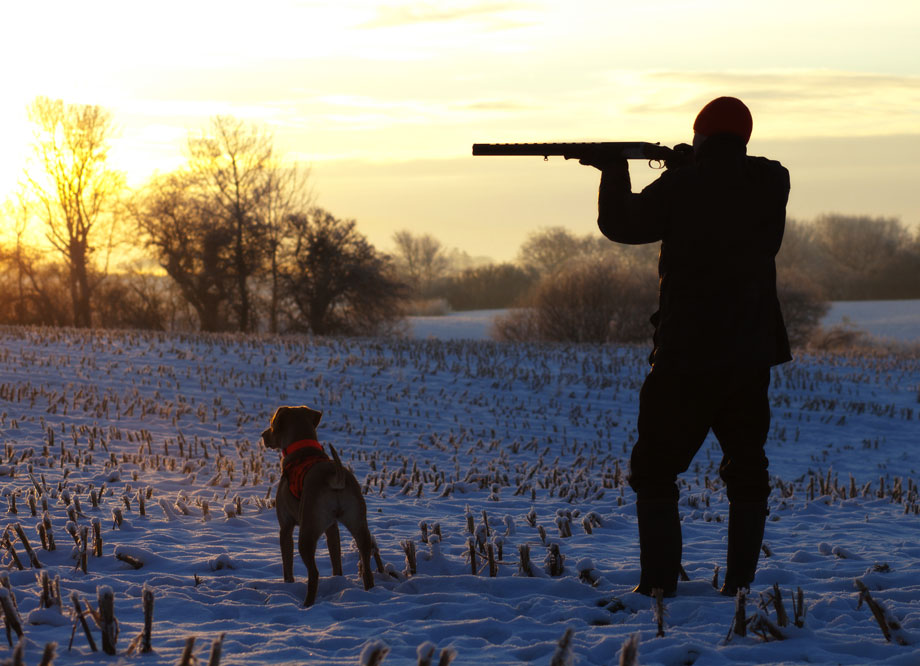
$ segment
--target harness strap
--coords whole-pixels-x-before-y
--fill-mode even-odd
[[[303,481],[310,468],[319,461],[329,459],[322,447],[316,440],[298,440],[283,449],[282,473],[288,480],[290,490],[294,497],[299,499],[302,491]]]
[[[305,439],[303,440],[299,440],[292,443],[283,449],[283,455],[286,457],[298,451],[308,448],[316,449],[321,452],[323,452],[322,445],[316,440]]]

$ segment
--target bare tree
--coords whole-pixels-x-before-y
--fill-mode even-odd
[[[306,183],[310,172],[297,165],[281,164],[276,155],[271,134],[261,128],[230,117],[214,117],[207,131],[188,139],[189,162],[183,170],[151,179],[132,208],[149,248],[154,248],[157,260],[179,287],[182,295],[194,309],[203,330],[254,330],[258,323],[260,298],[266,294],[269,331],[278,332],[281,294],[280,254],[292,235],[288,222],[293,211],[306,209],[313,197]]]
[[[132,207],[148,248],[153,250],[160,264],[175,282],[184,298],[195,310],[202,330],[211,332],[225,330],[229,327],[229,305],[235,285],[234,273],[233,230],[221,222],[209,206],[214,203],[198,194],[187,174],[177,172],[152,179]]]
[[[451,264],[447,253],[440,242],[431,235],[416,235],[406,229],[394,233],[393,238],[396,248],[396,257],[397,265],[417,294],[422,295],[427,294],[435,280],[443,276]]]
[[[593,237],[579,237],[563,227],[549,227],[532,233],[525,241],[519,250],[518,260],[525,267],[541,275],[554,274],[565,268],[573,259],[595,255],[598,246]]]
[[[308,210],[313,202],[313,192],[307,184],[310,171],[300,165],[283,166],[278,164],[272,164],[268,173],[267,193],[262,208],[267,243],[269,288],[268,319],[269,332],[278,334],[282,293],[281,270],[280,260],[283,244],[288,241],[291,234],[289,222],[296,211]]]
[[[784,270],[791,269],[808,274],[832,300],[915,298],[920,294],[920,252],[909,228],[896,218],[877,218],[832,214],[820,216],[811,225],[788,225],[783,250],[778,257],[778,265]],[[797,226],[807,230],[807,244],[798,243],[808,252],[787,253],[787,243],[798,235]]]
[[[29,119],[35,126],[34,165],[26,169],[26,179],[32,196],[35,200],[35,212],[46,224],[46,236],[54,248],[62,255],[68,271],[73,325],[88,328],[92,323],[91,297],[99,277],[93,278],[94,269],[104,277],[108,255],[102,257],[102,265],[93,266],[93,255],[100,249],[111,248],[115,218],[112,213],[124,187],[124,178],[121,173],[109,168],[107,163],[109,143],[114,131],[111,114],[99,106],[66,103],[38,96],[28,108]]]
[[[15,200],[8,200],[4,205],[4,217],[10,221],[15,239],[15,243],[12,251],[4,247],[5,263],[12,264],[15,274],[15,287],[8,285],[3,294],[4,308],[7,312],[6,318],[7,322],[23,323],[26,300],[26,280],[25,267],[26,249],[24,245],[24,235],[31,217],[30,208],[23,191],[20,191]],[[14,271],[6,271],[8,277]]]
[[[340,220],[320,208],[313,208],[309,212],[291,216],[290,223],[294,233],[291,245],[286,247],[284,262],[285,294],[296,310],[295,317],[313,333],[319,335],[342,334],[369,335],[389,332],[402,317],[402,303],[407,294],[406,286],[395,279],[392,262],[387,256],[379,254],[363,235],[358,233],[354,220]]]
[[[269,200],[272,182],[273,142],[271,135],[255,126],[248,126],[241,120],[226,116],[217,116],[212,121],[207,133],[188,139],[189,174],[201,194],[213,204],[211,212],[217,219],[211,220],[227,231],[235,290],[234,307],[238,329],[242,331],[251,330],[254,324],[252,301],[249,280],[263,267],[268,248],[268,231],[263,209]]]
[[[908,244],[910,236],[909,231],[897,218],[872,218],[865,216],[850,216],[833,214],[820,216],[814,223],[814,229],[817,241],[828,254],[841,266],[859,275],[866,276],[882,271],[890,261],[892,257]]]

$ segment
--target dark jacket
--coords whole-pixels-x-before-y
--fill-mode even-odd
[[[612,240],[630,245],[661,241],[659,264],[659,309],[651,319],[655,325],[654,346],[650,361],[657,367],[686,371],[724,370],[773,366],[791,359],[789,344],[777,297],[775,259],[783,237],[786,205],[790,188],[788,171],[778,162],[759,157],[748,157],[742,140],[729,133],[708,138],[691,165],[669,169],[639,194],[631,193],[628,171],[619,168],[605,169],[601,179],[598,226],[603,234]]]

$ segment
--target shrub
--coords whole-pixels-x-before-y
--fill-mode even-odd
[[[120,328],[164,331],[170,329],[175,317],[177,299],[171,290],[166,277],[138,274],[118,274],[110,275],[98,286],[94,295],[94,324],[103,328]]]
[[[72,325],[72,303],[70,298],[67,269],[62,262],[45,259],[42,251],[32,248],[14,248],[0,247],[0,324],[13,324],[63,326]]]
[[[502,341],[631,342],[643,342],[649,340],[652,330],[648,317],[656,308],[656,282],[643,272],[637,273],[600,260],[571,267],[556,275],[543,277],[526,299],[506,315],[495,319],[492,336]],[[780,301],[791,344],[797,347],[806,345],[830,307],[816,284],[799,274],[788,271],[781,275],[778,287]]]
[[[507,315],[496,319],[492,335],[500,340],[514,341],[583,342],[598,343],[611,342],[634,342],[647,340],[651,332],[648,316],[655,310],[656,291],[654,282],[605,262],[592,262],[567,268],[558,274],[544,277],[537,285],[522,307],[514,309]]]
[[[541,340],[537,326],[537,321],[532,307],[523,306],[511,309],[505,314],[495,318],[492,323],[490,335],[495,340],[506,342],[532,342]]]
[[[429,299],[418,299],[407,301],[405,312],[406,316],[445,316],[452,310],[445,298],[431,298]]]
[[[440,290],[454,311],[506,308],[521,300],[533,285],[535,280],[535,274],[511,264],[491,264],[468,269],[444,281]]]
[[[818,326],[809,338],[808,343],[809,348],[818,351],[840,352],[851,350],[865,346],[866,336],[864,332],[857,329],[848,322],[844,322],[827,328]]]
[[[804,347],[818,329],[821,320],[830,308],[830,304],[824,296],[821,288],[801,273],[793,270],[789,270],[780,273],[778,277],[778,294],[791,346],[796,347]]]
[[[829,327],[818,327],[811,336],[807,346],[808,351],[865,357],[886,357],[911,360],[916,359],[920,353],[920,342],[900,340],[871,334],[858,328],[845,317],[842,322]],[[920,402],[920,389],[918,389],[918,402]]]

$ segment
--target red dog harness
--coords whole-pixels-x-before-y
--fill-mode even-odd
[[[282,474],[288,481],[290,490],[294,497],[299,499],[302,491],[303,481],[307,473],[317,462],[329,459],[319,442],[315,440],[299,440],[283,449]]]

